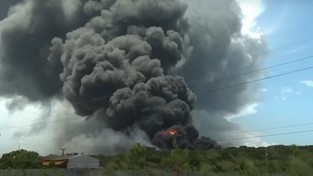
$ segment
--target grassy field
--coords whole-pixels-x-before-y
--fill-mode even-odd
[[[109,173],[104,170],[105,169],[87,170],[77,170],[55,169],[27,169],[23,170],[11,169],[12,170],[9,169],[5,170],[0,170],[0,176],[181,176],[216,176],[240,176],[240,173],[213,173],[209,174],[191,173],[175,173],[170,171],[164,170],[153,170],[131,171],[118,171]],[[272,174],[266,175],[262,174],[259,176],[290,176],[287,174],[282,174]]]
[[[65,169],[7,169],[5,170],[0,170],[0,176],[65,176]]]

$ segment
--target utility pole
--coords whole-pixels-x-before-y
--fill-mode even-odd
[[[266,169],[267,175],[269,175],[268,166],[268,155],[267,146],[265,147],[265,151],[266,165]]]

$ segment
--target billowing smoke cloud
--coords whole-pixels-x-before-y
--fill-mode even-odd
[[[3,18],[7,17],[9,10],[10,7],[22,1],[23,0],[4,0],[0,1],[0,20],[5,19]]]
[[[51,44],[51,40],[55,37],[60,36],[64,36],[67,31],[74,29],[88,21],[88,16],[83,14],[78,2],[72,1],[70,4],[60,0],[52,1],[30,0],[32,1],[26,1],[10,9],[8,17],[1,21],[0,25],[1,49],[0,58],[1,56],[1,72],[0,79],[2,84],[0,86],[0,95],[5,96],[22,95],[34,101],[48,99],[57,94],[62,86],[58,76],[59,72],[58,63],[49,60],[49,48]],[[69,13],[67,10],[75,8]]]
[[[185,1],[189,6],[190,10],[187,14],[190,26],[188,38],[189,44],[189,58],[183,66],[178,71],[184,78],[191,90],[193,90],[197,96],[197,101],[195,106],[198,110],[193,112],[193,118],[196,125],[202,135],[209,135],[219,140],[238,138],[238,136],[232,137],[232,134],[240,133],[243,138],[243,132],[238,125],[236,125],[223,118],[237,114],[245,107],[258,101],[259,99],[258,84],[243,84],[246,82],[260,78],[264,73],[258,72],[248,73],[263,66],[264,56],[266,53],[266,47],[264,39],[260,36],[253,36],[241,33],[241,25],[242,17],[240,9],[236,1],[224,0],[213,0],[207,1],[203,0],[199,0],[197,4],[190,1]],[[240,145],[245,141],[231,141],[232,145]],[[239,86],[233,86],[233,85],[242,84]]]
[[[255,102],[258,96],[254,93],[257,86],[245,85],[223,90],[218,90],[235,84],[242,83],[253,80],[259,77],[261,73],[244,74],[240,76],[235,76],[228,79],[224,79],[231,76],[255,70],[263,63],[262,55],[265,51],[264,41],[260,38],[253,38],[248,35],[241,34],[241,22],[240,9],[235,1],[221,0],[211,0],[207,2],[199,1],[202,7],[196,4],[194,8],[206,9],[206,11],[200,11],[200,16],[197,14],[191,14],[190,20],[191,24],[189,39],[192,50],[190,54],[190,58],[181,70],[183,76],[191,89],[198,95],[197,108],[208,110],[209,112],[226,114],[238,113],[244,105],[251,102]],[[196,18],[199,20],[192,20]]]
[[[215,91],[236,83],[241,83],[260,76],[248,74],[228,80],[217,81],[225,77],[258,68],[262,62],[260,55],[264,53],[264,42],[260,39],[241,34],[241,13],[238,4],[232,0],[217,0],[190,2],[185,2],[178,0],[47,0],[28,0],[10,10],[8,17],[0,22],[0,40],[1,76],[0,95],[8,97],[17,96],[26,97],[29,101],[42,102],[49,101],[52,97],[64,98],[71,103],[77,114],[96,121],[97,127],[87,126],[85,130],[73,133],[65,132],[62,138],[56,142],[60,144],[91,131],[98,140],[101,135],[104,143],[106,139],[104,133],[113,130],[118,134],[130,136],[136,131],[141,131],[147,136],[148,141],[161,148],[170,148],[174,138],[180,146],[186,148],[209,148],[218,146],[215,141],[207,137],[199,137],[204,134],[193,126],[193,121],[200,120],[190,114],[194,108],[206,111],[210,118],[219,118],[238,113],[243,106],[256,101],[258,97],[254,90],[256,86],[246,85],[221,91]],[[202,14],[200,6],[206,9]]]

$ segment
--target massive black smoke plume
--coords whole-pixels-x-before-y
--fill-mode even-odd
[[[180,146],[186,148],[210,148],[216,146],[216,142],[206,137],[200,137],[199,133],[193,125],[193,120],[197,122],[197,117],[192,118],[191,111],[195,108],[206,111],[211,116],[224,116],[238,113],[241,108],[257,99],[256,94],[252,93],[255,88],[247,85],[230,90],[212,93],[213,90],[235,83],[246,81],[260,75],[247,75],[226,81],[214,82],[220,78],[256,68],[262,63],[260,57],[264,44],[260,40],[241,34],[241,13],[238,4],[232,0],[216,0],[193,2],[185,2],[178,0],[27,0],[9,10],[9,16],[0,22],[0,56],[1,60],[0,95],[8,97],[21,96],[35,102],[49,102],[53,97],[64,98],[70,102],[78,115],[93,118],[105,128],[109,128],[127,135],[138,128],[145,132],[153,144],[161,148],[169,148],[174,138]],[[205,4],[206,9],[203,18],[193,14],[187,14],[188,3],[191,9]]]

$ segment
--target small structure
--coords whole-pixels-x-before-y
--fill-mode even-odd
[[[85,155],[65,155],[61,156],[52,155],[41,158],[43,159],[43,166],[50,166],[52,165],[58,168],[77,169],[95,169],[99,168],[100,164],[98,159]]]
[[[100,167],[99,160],[95,158],[85,155],[76,155],[78,156],[74,156],[69,159],[67,165],[67,169],[98,169]]]
[[[42,158],[42,165],[45,166],[50,167],[48,166],[53,166],[59,168],[66,168],[67,166],[68,160],[73,156],[69,155],[65,155],[61,156],[57,155],[51,155],[43,157]]]

